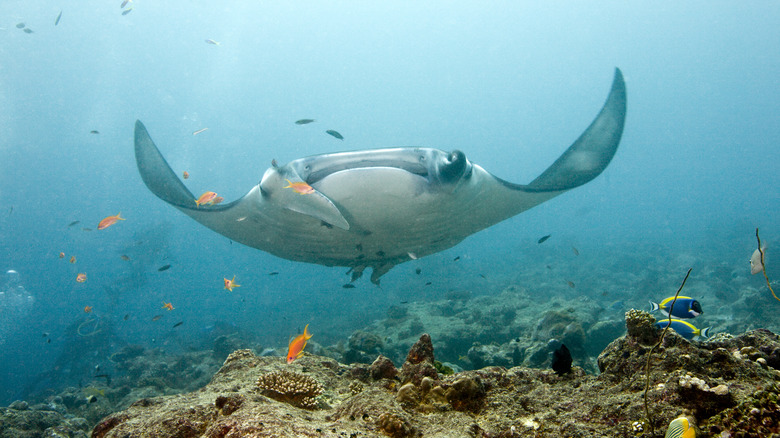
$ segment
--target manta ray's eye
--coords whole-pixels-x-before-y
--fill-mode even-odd
[[[454,150],[448,155],[446,160],[439,166],[439,180],[444,183],[450,183],[455,182],[463,176],[468,167],[468,161],[464,153],[458,150]]]

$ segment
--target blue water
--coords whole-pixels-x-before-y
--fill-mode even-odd
[[[377,318],[399,300],[436,299],[449,289],[481,289],[477,273],[491,272],[495,291],[507,286],[514,272],[530,261],[521,255],[546,233],[580,248],[638,248],[659,247],[715,253],[714,257],[734,265],[745,262],[755,246],[755,226],[769,242],[780,239],[777,167],[780,162],[779,9],[777,2],[757,2],[746,8],[734,2],[593,3],[499,2],[486,7],[477,2],[235,2],[133,1],[133,12],[123,16],[118,1],[2,1],[0,11],[0,271],[15,270],[29,299],[0,302],[0,404],[25,395],[22,388],[53,367],[58,358],[79,342],[66,329],[95,317],[113,324],[114,335],[88,360],[99,364],[121,342],[175,350],[210,347],[206,340],[216,324],[230,324],[255,335],[259,345],[281,347],[307,323],[320,344],[333,344]],[[628,90],[628,116],[620,149],[607,170],[593,182],[473,236],[451,250],[397,267],[383,277],[381,290],[363,278],[356,289],[342,289],[346,270],[291,262],[242,246],[207,230],[152,195],[139,178],[133,153],[133,123],[141,118],[172,165],[193,175],[187,183],[194,193],[213,189],[230,201],[243,195],[257,182],[273,158],[282,163],[304,156],[343,150],[413,145],[463,150],[471,160],[506,180],[525,184],[544,171],[587,126],[605,100],[615,66],[624,72]],[[100,218],[120,212],[126,220],[99,232],[94,230]],[[222,278],[235,276],[241,287],[230,293],[222,289]],[[433,287],[422,288],[414,267],[421,267]],[[324,134],[326,128],[342,132],[343,142]],[[317,119],[312,125],[294,125],[301,117]],[[20,21],[35,32],[27,34],[15,26]],[[89,276],[85,284],[74,281],[81,271]],[[160,309],[168,301],[176,310]]]

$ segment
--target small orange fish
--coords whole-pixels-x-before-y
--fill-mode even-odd
[[[87,277],[85,273],[79,273],[76,278],[76,281],[80,283],[82,283],[86,281],[87,279]]]
[[[124,254],[120,256],[121,259],[125,261],[129,261],[130,259],[130,257]]]
[[[282,188],[291,188],[297,193],[304,195],[314,193],[314,190],[311,186],[304,182],[292,182],[287,178],[288,186]]]
[[[212,204],[215,205],[216,205],[224,201],[224,198],[220,196],[216,196],[213,200]]]
[[[224,282],[224,289],[226,289],[232,292],[233,288],[240,287],[240,285],[236,284],[235,281],[235,274],[231,280],[230,280],[226,278],[223,278]]]
[[[61,259],[65,257],[65,253],[64,252],[60,252],[58,256]]]
[[[288,352],[287,357],[287,363],[290,364],[296,359],[303,355],[303,350],[307,343],[307,341],[313,336],[307,332],[308,324],[304,327],[304,333],[295,337],[290,343]]]
[[[160,308],[163,308],[169,311],[175,310],[172,304],[173,303],[168,303],[162,302],[165,304]]]
[[[71,259],[70,257],[69,261],[71,264],[75,264],[76,263],[76,259],[75,256],[71,256]]]
[[[203,204],[213,204],[214,200],[218,195],[214,192],[210,191],[207,191],[202,194],[195,202],[198,207]]]
[[[87,313],[91,313],[93,308],[91,307],[93,306],[85,306],[84,308],[84,312]]]
[[[182,175],[184,180],[188,179],[190,175],[189,174],[187,171],[184,171]]]
[[[98,225],[97,229],[100,230],[104,229],[114,224],[118,221],[120,220],[124,220],[126,219],[120,217],[121,213],[121,212],[114,216],[109,216],[100,221]]]

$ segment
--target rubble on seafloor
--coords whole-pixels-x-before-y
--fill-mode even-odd
[[[143,399],[103,419],[92,431],[93,438],[149,436],[166,437],[405,437],[661,437],[670,421],[684,413],[697,419],[702,436],[733,437],[780,437],[780,370],[780,337],[761,328],[736,337],[722,336],[705,343],[690,342],[670,331],[651,358],[648,399],[655,435],[650,432],[644,409],[645,368],[651,346],[660,339],[647,312],[631,311],[627,315],[628,334],[614,341],[599,356],[600,375],[588,375],[579,367],[560,377],[550,370],[492,367],[446,375],[437,372],[434,362],[434,344],[427,334],[414,344],[400,370],[382,355],[371,364],[344,365],[328,357],[308,355],[288,365],[281,357],[258,357],[248,350],[235,350],[206,386],[191,393]],[[302,403],[296,394],[303,394],[310,399]]]

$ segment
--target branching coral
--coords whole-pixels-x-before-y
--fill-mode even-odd
[[[323,388],[321,384],[310,377],[292,372],[284,371],[278,371],[261,375],[258,380],[257,385],[262,390],[263,394],[276,400],[291,404],[291,405],[307,409],[316,409],[317,403],[315,398],[323,392]]]

